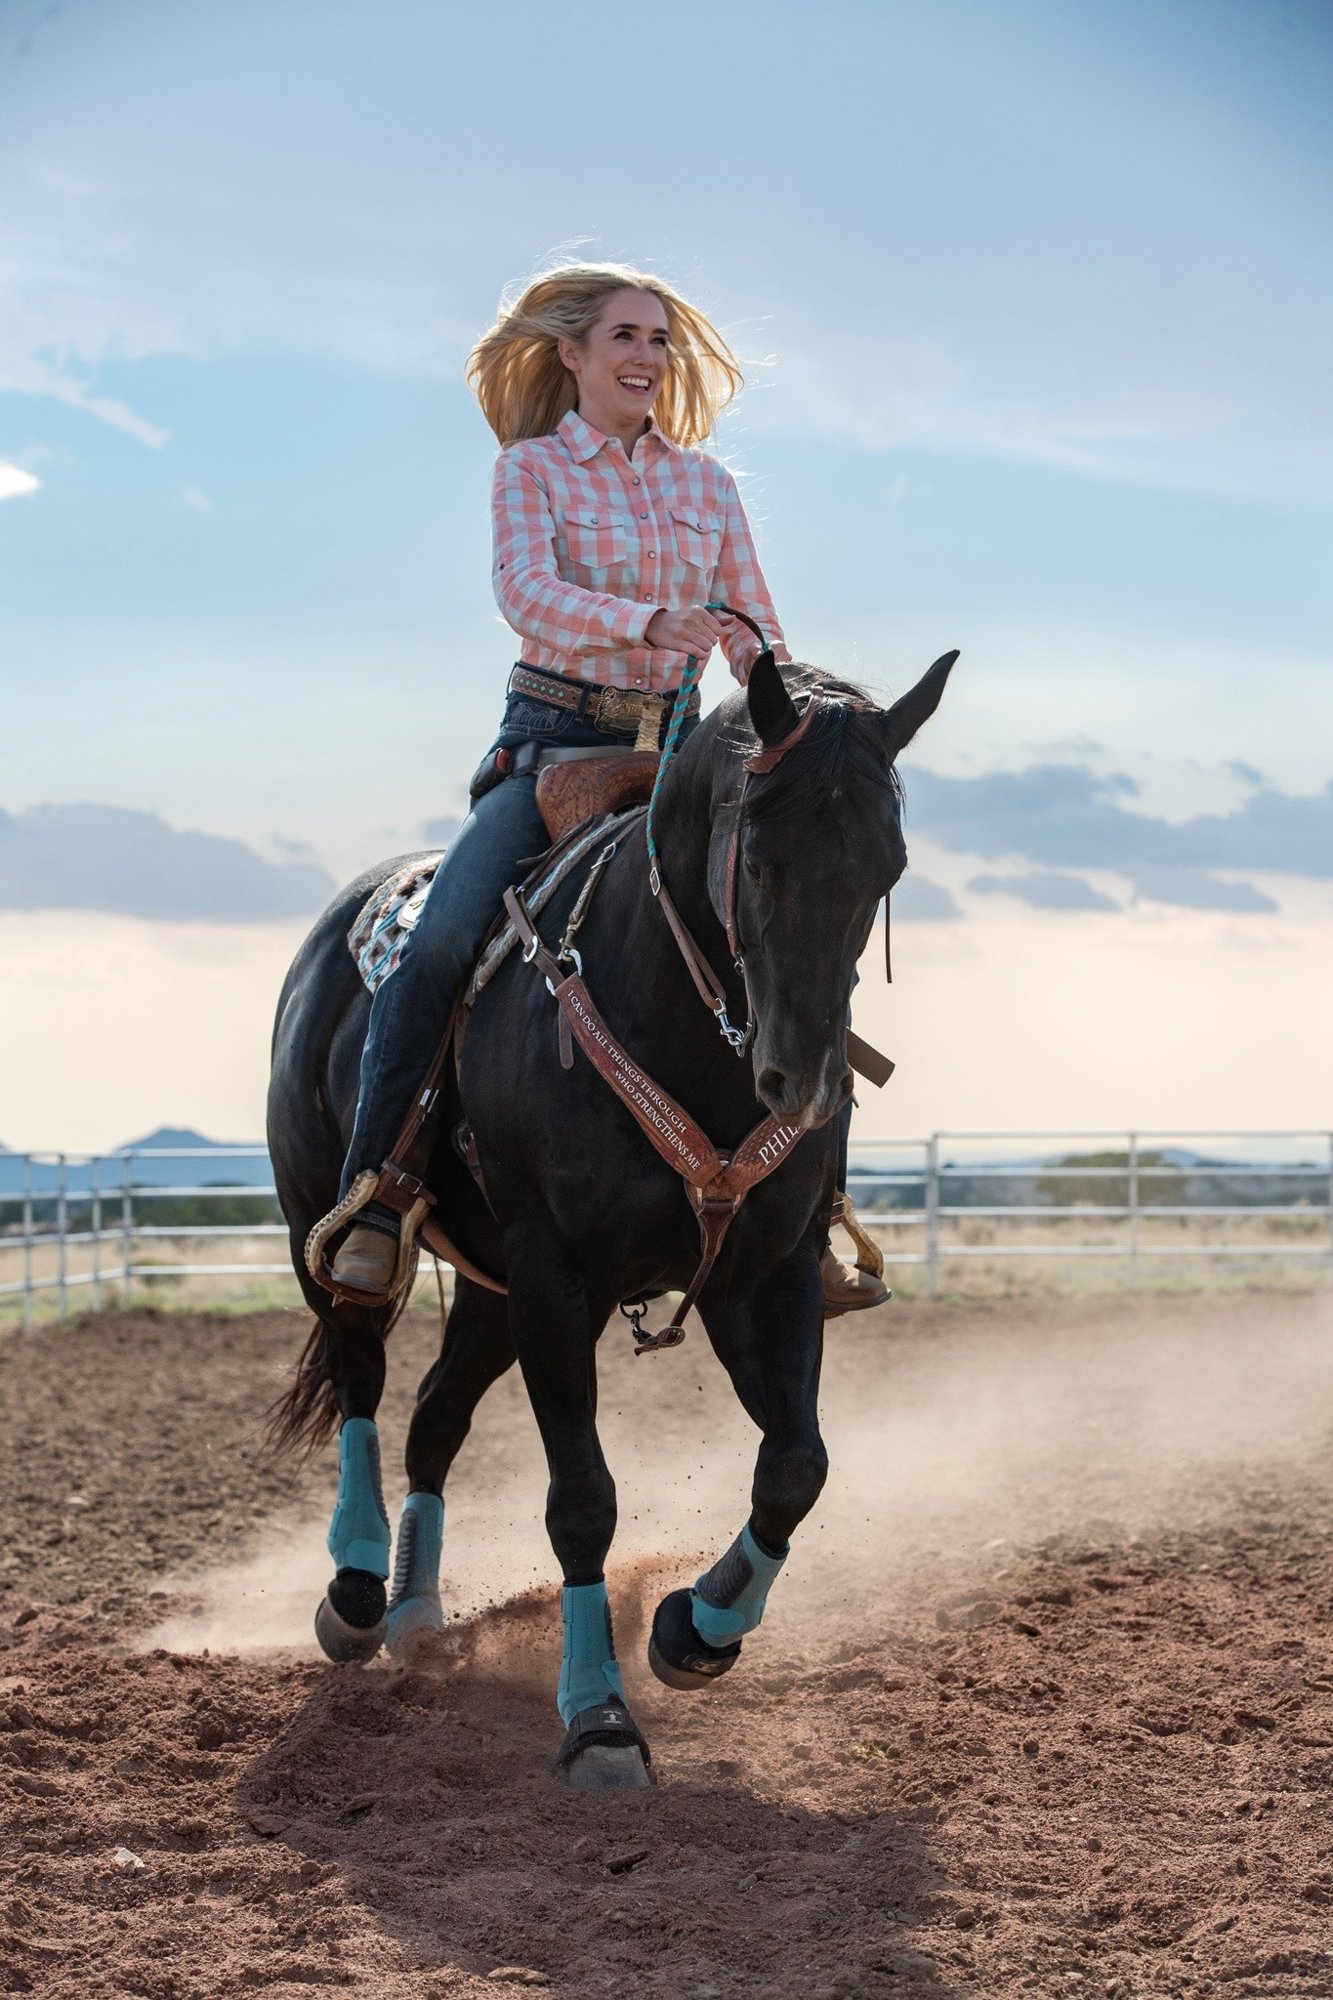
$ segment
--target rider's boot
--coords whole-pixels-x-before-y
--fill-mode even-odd
[[[844,1192],[836,1197],[830,1217],[830,1226],[840,1222],[857,1250],[855,1265],[846,1265],[829,1244],[820,1264],[826,1312],[835,1314],[872,1308],[887,1303],[892,1295],[884,1282],[882,1252],[860,1225],[851,1202]]]
[[[353,1223],[332,1262],[332,1274],[339,1282],[363,1294],[382,1294],[387,1302],[399,1255],[399,1233],[396,1224],[392,1231],[360,1220]]]

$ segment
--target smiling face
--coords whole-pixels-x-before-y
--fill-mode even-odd
[[[580,344],[563,340],[558,344],[561,361],[577,379],[579,412],[594,428],[628,442],[640,434],[665,381],[668,364],[669,324],[665,307],[653,293],[627,288],[612,294],[605,302],[600,316]]]

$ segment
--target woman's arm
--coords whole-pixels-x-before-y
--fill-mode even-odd
[[[719,600],[749,614],[759,624],[779,663],[791,660],[757,555],[749,523],[733,475],[721,467],[725,491],[724,537],[715,574],[715,594]],[[737,620],[725,621],[721,644],[736,679],[743,684],[759,648],[751,632]]]
[[[512,448],[499,454],[492,481],[493,579],[496,600],[508,624],[522,635],[558,652],[617,651],[645,644],[645,631],[659,607],[589,590],[562,579],[556,567],[555,523],[545,486]]]

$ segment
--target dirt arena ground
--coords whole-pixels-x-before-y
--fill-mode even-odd
[[[696,1328],[682,1350],[636,1361],[615,1329],[605,1341],[603,1430],[623,1510],[611,1579],[629,1699],[655,1750],[655,1790],[574,1797],[552,1779],[559,1614],[540,1517],[544,1472],[519,1383],[507,1379],[487,1399],[449,1490],[444,1569],[457,1622],[412,1670],[328,1668],[307,1634],[328,1569],[321,1545],[334,1480],[331,1455],[300,1470],[261,1457],[257,1421],[301,1339],[302,1316],[110,1315],[0,1345],[0,1992],[180,2000],[343,1992],[410,2000],[496,2000],[524,1989],[572,2000],[639,1995],[685,2000],[856,2000],[856,1996],[1333,1996],[1333,1296],[1326,1292],[902,1305],[830,1328],[824,1402],[833,1473],[739,1668],[715,1690],[686,1697],[657,1686],[643,1662],[644,1622],[661,1590],[691,1579],[744,1519],[753,1437]],[[389,1469],[436,1330],[423,1312],[398,1329],[382,1423]]]

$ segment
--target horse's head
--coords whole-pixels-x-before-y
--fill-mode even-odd
[[[803,666],[782,671],[762,657],[728,721],[748,721],[759,744],[732,728],[728,797],[717,801],[709,864],[709,900],[724,923],[730,911],[756,1024],[752,1058],[758,1096],[773,1113],[797,1125],[818,1126],[838,1113],[853,1089],[844,1035],[853,977],[879,907],[907,865],[895,759],[935,710],[957,653],[938,659],[917,685],[887,710],[878,709],[862,691]],[[752,762],[741,804],[737,765]]]

